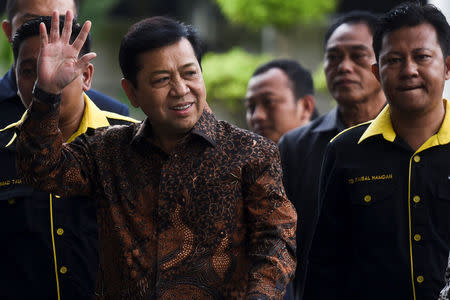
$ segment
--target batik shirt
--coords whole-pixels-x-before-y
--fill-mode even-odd
[[[97,291],[99,298],[118,299],[281,299],[286,285],[293,275],[295,268],[295,242],[296,212],[284,193],[278,149],[276,145],[264,138],[215,119],[211,113],[205,111],[186,138],[167,154],[153,143],[151,123],[148,119],[141,124],[112,127],[81,136],[69,144],[63,144],[57,126],[59,108],[49,110],[47,105],[35,102],[20,131],[18,145],[18,164],[26,182],[61,195],[90,194],[97,198],[100,251],[100,267]]]

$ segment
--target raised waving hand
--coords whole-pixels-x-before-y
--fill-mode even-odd
[[[59,23],[59,14],[55,10],[52,15],[52,22],[49,36],[43,23],[40,24],[40,52],[37,64],[37,80],[36,85],[42,90],[49,93],[57,94],[61,93],[62,89],[70,83],[82,73],[82,71],[96,55],[94,52],[88,53],[79,58],[79,53],[87,37],[91,27],[91,21],[85,22],[79,34],[72,44],[70,44],[70,39],[72,28],[73,14],[70,10],[66,12],[64,27],[60,36]]]

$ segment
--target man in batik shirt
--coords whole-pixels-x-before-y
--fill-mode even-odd
[[[70,144],[63,144],[57,125],[61,91],[96,54],[90,53],[77,59],[79,48],[89,31],[90,23],[86,23],[73,45],[68,44],[69,25],[73,16],[69,10],[66,15],[66,25],[60,37],[57,31],[58,13],[54,12],[52,29],[48,37],[42,29],[38,73],[29,115],[19,130],[18,163],[26,182],[61,195],[80,194],[94,194],[98,205],[100,260],[97,293],[101,299],[281,299],[295,269],[295,240],[296,214],[283,189],[279,156],[276,145],[263,138],[222,121],[217,121],[206,104],[206,93],[200,67],[202,48],[192,28],[167,18],[157,17],[144,20],[132,26],[122,41],[119,58],[124,78],[121,83],[132,105],[141,108],[148,117],[142,124],[111,127],[82,135]]]

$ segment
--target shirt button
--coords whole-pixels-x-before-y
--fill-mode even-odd
[[[421,200],[420,196],[417,196],[417,195],[413,197],[413,201],[416,203],[419,203]]]
[[[370,195],[366,195],[364,198],[364,201],[367,203],[371,202],[372,199]]]
[[[414,236],[414,240],[417,242],[419,242],[421,239],[421,235],[419,234],[415,234]]]
[[[415,155],[417,156],[414,156],[414,160],[417,164],[418,163],[422,160],[421,159],[419,155]]]
[[[424,282],[424,277],[422,276],[417,276],[416,280],[417,280],[418,283],[420,283]]]
[[[54,195],[56,199],[57,198],[61,198],[62,197],[58,195]]]
[[[8,201],[8,204],[13,205],[16,203],[16,202],[14,198],[10,198]]]
[[[60,273],[62,274],[66,274],[68,271],[67,267],[63,266],[60,268]]]
[[[61,236],[62,235],[64,234],[64,230],[62,228],[58,228],[57,230],[57,234]]]
[[[185,197],[182,197],[181,200],[184,204],[186,201]]]
[[[174,157],[177,158],[178,156],[178,154],[175,154]]]

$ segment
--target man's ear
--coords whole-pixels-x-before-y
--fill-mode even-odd
[[[11,37],[12,31],[12,27],[9,21],[7,20],[3,20],[2,23],[2,28],[6,37],[7,37],[9,43],[13,42],[12,41],[12,35]]]
[[[312,115],[314,111],[315,103],[315,99],[313,95],[308,94],[297,100],[297,110],[299,114],[299,120],[301,120],[302,124],[305,124],[310,121]]]
[[[122,77],[121,83],[122,87],[126,94],[130,102],[133,106],[137,108],[139,107],[139,103],[137,102],[136,91],[134,86],[132,82],[127,79],[123,78]]]
[[[372,64],[372,72],[377,79],[379,81],[380,81],[379,70],[378,64],[377,63],[373,63],[375,64]]]
[[[445,68],[446,66],[445,73],[445,80],[446,80],[450,79],[450,56],[447,56],[445,60]]]
[[[83,91],[85,92],[89,90],[91,86],[93,76],[94,72],[94,67],[90,62],[87,67],[84,70],[82,74],[82,83]]]

